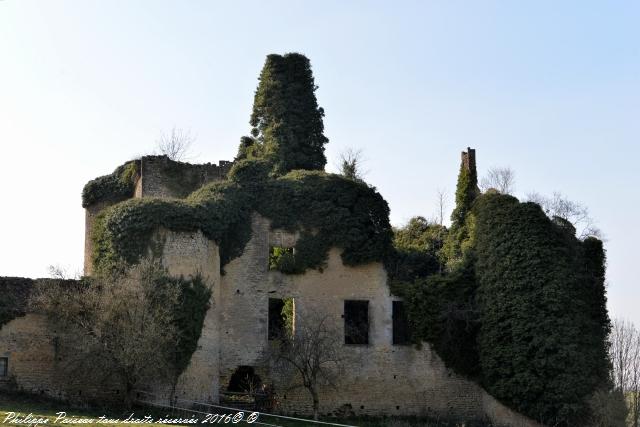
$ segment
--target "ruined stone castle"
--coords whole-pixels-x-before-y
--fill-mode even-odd
[[[200,274],[212,288],[212,294],[198,346],[178,384],[178,396],[196,401],[218,402],[221,394],[230,387],[234,373],[252,371],[264,381],[274,384],[283,412],[310,413],[310,402],[305,389],[288,390],[283,382],[269,367],[263,356],[269,345],[276,325],[271,323],[270,310],[281,305],[284,300],[293,300],[294,318],[317,312],[324,313],[338,332],[334,338],[342,350],[353,361],[341,377],[336,387],[327,386],[321,390],[320,413],[328,414],[346,410],[357,415],[422,415],[449,416],[464,419],[488,419],[498,425],[532,426],[537,424],[507,408],[473,382],[450,371],[426,342],[419,349],[403,340],[402,320],[403,300],[391,294],[384,265],[379,261],[355,266],[345,266],[340,256],[341,248],[330,249],[326,266],[299,274],[286,274],[270,268],[269,257],[273,247],[295,250],[299,235],[298,231],[273,228],[269,219],[255,212],[251,216],[251,236],[241,255],[227,263],[221,275],[220,246],[200,231],[180,232],[159,228],[154,232],[162,244],[161,251],[145,255],[157,257],[170,275],[187,277]],[[0,384],[12,384],[25,391],[64,397],[66,378],[60,378],[57,367],[57,343],[62,331],[55,331],[42,316],[26,312],[0,328]],[[207,183],[225,179],[233,163],[198,165],[179,164],[162,156],[146,156],[138,160],[131,197],[170,199],[181,198]],[[85,274],[92,275],[92,243],[90,232],[96,217],[104,208],[123,201],[125,197],[119,200],[98,201],[86,206]],[[365,320],[358,323],[361,334],[355,339],[348,336],[347,324],[355,317]],[[475,168],[474,152],[470,149],[462,158],[466,166]],[[168,391],[160,386],[149,389],[160,396]],[[99,390],[103,395],[110,390]]]

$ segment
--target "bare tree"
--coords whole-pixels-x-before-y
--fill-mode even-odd
[[[438,216],[437,221],[442,228],[444,222],[445,212],[447,208],[448,198],[448,194],[446,190],[442,189],[437,189],[437,207],[438,211],[437,214]]]
[[[612,330],[610,340],[611,344],[610,349],[610,357],[613,367],[612,376],[614,387],[626,395],[629,408],[630,425],[634,427],[638,427],[640,419],[640,332],[631,321],[621,319],[614,319],[612,323]]]
[[[348,148],[341,152],[339,161],[340,173],[347,178],[357,181],[363,181],[366,174],[366,171],[361,170],[364,160],[362,150],[350,148]]]
[[[55,265],[49,265],[48,272],[51,278],[61,280],[77,280],[81,278],[82,274],[77,269],[74,273],[70,273],[69,268],[57,264]]]
[[[277,345],[271,347],[269,357],[276,367],[285,370],[293,370],[297,375],[300,383],[294,383],[289,387],[293,388],[302,386],[308,391],[313,403],[313,417],[317,421],[319,413],[319,387],[326,385],[334,387],[347,362],[347,358],[341,344],[340,338],[343,334],[332,325],[330,316],[313,313],[303,318],[296,317],[293,335],[283,337]]]
[[[168,157],[172,160],[179,161],[189,160],[192,157],[190,151],[195,138],[191,135],[190,131],[186,131],[175,127],[173,127],[170,134],[163,133],[156,142],[159,153]]]
[[[480,186],[481,191],[484,192],[491,188],[492,188],[503,194],[513,194],[515,190],[515,172],[511,169],[507,167],[493,167],[488,170],[486,175],[481,179]]]
[[[178,288],[164,287],[158,289],[155,285],[155,280],[164,271],[152,264],[147,264],[139,267],[129,274],[88,281],[62,281],[42,284],[34,293],[31,303],[33,309],[48,316],[65,333],[60,343],[62,358],[61,368],[72,378],[81,378],[90,385],[110,384],[115,383],[123,392],[123,403],[129,407],[133,403],[133,390],[144,381],[167,377],[171,372],[170,348],[175,342],[176,333],[173,309],[179,300]]]
[[[627,417],[628,411],[626,406],[624,394],[619,390],[597,389],[588,400],[588,404],[590,409],[590,420],[589,427],[627,427]]]
[[[540,205],[546,214],[551,218],[558,217],[570,222],[576,229],[579,238],[583,239],[590,236],[602,238],[602,232],[596,227],[587,207],[580,203],[572,201],[559,192],[554,192],[550,198],[534,192],[527,195],[527,201],[534,202]]]

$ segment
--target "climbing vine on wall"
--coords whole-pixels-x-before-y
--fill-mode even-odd
[[[34,280],[26,278],[12,277],[0,277],[0,302],[0,328],[10,321],[17,317],[22,316],[26,313],[28,298],[34,285]]]
[[[479,353],[483,382],[488,391],[520,411],[545,423],[556,425],[581,425],[588,413],[586,400],[599,387],[605,387],[608,380],[608,367],[606,343],[609,326],[604,285],[604,253],[600,242],[593,238],[583,242],[574,237],[575,230],[549,220],[536,203],[521,203],[513,197],[496,194],[487,194],[479,199],[473,209],[476,220],[475,240],[476,268],[481,325],[478,337]]]
[[[192,278],[172,277],[165,274],[158,277],[154,281],[158,291],[156,296],[161,297],[163,288],[168,287],[179,287],[179,295],[177,303],[173,309],[173,321],[176,327],[176,340],[172,348],[168,349],[175,372],[176,379],[187,367],[200,339],[205,317],[210,305],[211,289],[199,274]]]
[[[392,292],[405,298],[410,328],[415,342],[428,341],[449,367],[460,373],[479,380],[491,394],[518,411],[550,425],[581,425],[589,415],[587,401],[598,388],[607,387],[607,338],[610,328],[606,307],[606,293],[604,284],[605,256],[601,241],[591,238],[581,241],[575,237],[575,229],[566,223],[549,219],[536,203],[520,203],[516,198],[492,192],[479,196],[471,206],[460,229],[465,233],[454,267],[443,273],[409,274],[420,270],[400,268],[400,274],[391,275]],[[409,235],[405,229],[396,238],[399,254],[413,243],[424,245],[424,233]]]
[[[229,180],[206,185],[183,200],[151,199],[131,199],[106,209],[97,217],[92,233],[94,247],[93,260],[97,271],[105,272],[122,263],[135,264],[148,248],[153,231],[161,227],[175,231],[192,231],[201,230],[206,237],[217,242],[220,246],[222,265],[241,254],[251,235],[251,213],[254,211],[272,220],[272,227],[301,232],[296,245],[295,258],[281,268],[285,273],[302,273],[308,269],[321,268],[326,264],[329,248],[334,247],[343,248],[342,259],[346,266],[384,260],[391,249],[391,229],[388,218],[388,205],[373,187],[337,175],[316,171],[295,171],[278,178],[267,177],[268,166],[260,160],[245,160],[232,170]]]
[[[82,206],[86,208],[100,202],[110,202],[115,203],[133,197],[135,189],[136,180],[140,173],[140,160],[132,160],[120,166],[111,174],[99,177],[88,182],[83,189],[82,196]]]

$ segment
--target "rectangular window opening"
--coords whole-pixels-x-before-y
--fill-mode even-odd
[[[344,315],[345,337],[345,344],[369,344],[369,302],[361,300],[346,300],[344,303]]]
[[[269,298],[268,315],[268,340],[279,340],[289,337],[293,334],[294,322],[294,312],[295,310],[293,298],[287,298],[281,299],[273,298]]]
[[[6,377],[8,374],[8,357],[0,357],[0,377]]]
[[[289,264],[293,263],[294,259],[294,247],[271,246],[269,254],[269,270],[281,270]]]
[[[408,321],[405,305],[403,301],[392,301],[392,312],[393,334],[392,343],[395,345],[406,345],[410,344],[410,339]]]

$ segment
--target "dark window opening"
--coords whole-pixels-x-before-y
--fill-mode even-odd
[[[405,345],[410,344],[410,339],[408,321],[405,305],[403,301],[392,301],[392,312],[393,334],[392,341],[394,345]]]
[[[269,298],[268,315],[268,339],[272,340],[282,339],[292,335],[293,330],[294,302],[292,298],[279,299],[273,298]]]
[[[287,266],[292,264],[294,260],[294,247],[289,247],[271,246],[269,254],[269,270],[281,270]]]
[[[262,381],[259,376],[255,372],[254,367],[250,366],[239,366],[234,372],[231,377],[226,391],[232,392],[245,393],[253,393],[260,390],[262,385]]]
[[[0,357],[0,377],[6,377],[8,374],[8,357]]]
[[[348,300],[344,302],[345,344],[369,344],[369,330],[368,301]]]

